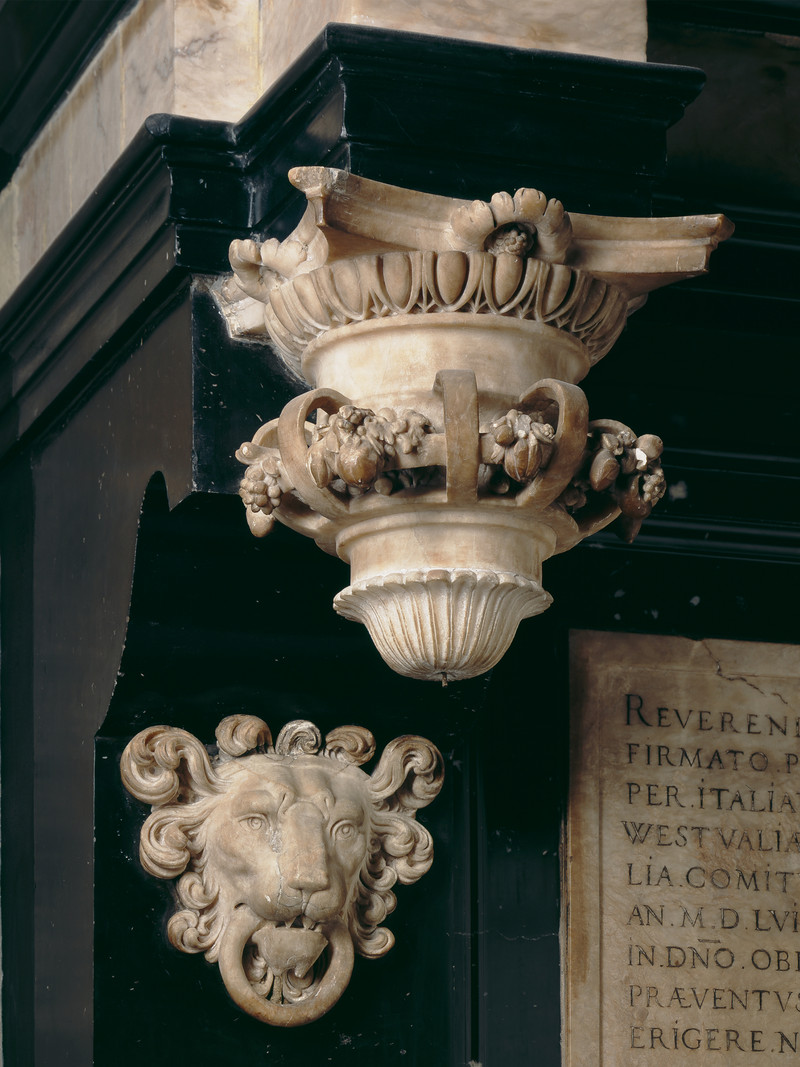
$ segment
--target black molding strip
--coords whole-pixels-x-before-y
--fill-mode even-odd
[[[111,26],[134,0],[5,0],[0,6],[0,189],[9,181],[21,157],[106,36]]]
[[[792,210],[775,210],[767,204],[740,204],[717,200],[710,194],[706,196],[702,190],[695,190],[690,197],[684,192],[661,190],[654,198],[654,213],[663,216],[679,216],[703,213],[723,213],[735,223],[735,234],[714,253],[712,272],[703,278],[682,284],[681,291],[694,290],[747,300],[765,301],[776,308],[775,314],[778,321],[794,315],[796,328],[797,305],[800,301],[800,288],[797,283],[800,272],[800,213]],[[776,310],[779,304],[787,305],[785,311]]]
[[[705,28],[787,36],[800,36],[800,3],[796,0],[648,0],[648,23],[676,23]]]

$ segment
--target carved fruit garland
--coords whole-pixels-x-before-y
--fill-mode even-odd
[[[420,412],[382,409],[377,413],[348,403],[329,416],[320,410],[316,424],[307,426],[312,438],[305,463],[315,485],[339,494],[362,495],[372,490],[388,497],[401,483],[387,475],[411,473],[394,469],[399,457],[413,457],[427,437],[442,438]],[[649,434],[637,437],[631,429],[613,420],[591,422],[581,466],[558,500],[573,515],[579,515],[594,497],[604,496],[614,501],[622,514],[613,525],[619,537],[632,542],[644,519],[665,493],[666,483],[659,459],[664,447],[659,437]],[[540,416],[513,409],[495,421],[480,436],[481,459],[490,473],[485,490],[486,494],[513,494],[534,481],[548,466],[556,450],[554,427]],[[240,461],[249,465],[238,491],[247,509],[270,519],[286,493],[295,488],[282,463],[279,450],[248,441],[236,454]],[[429,468],[426,481],[429,486],[437,480]],[[264,535],[272,526],[255,528],[256,535]],[[422,486],[419,478],[401,484]]]
[[[380,491],[390,491],[391,483],[382,486],[378,480],[388,460],[400,453],[406,456],[416,451],[426,434],[433,431],[425,416],[413,411],[403,411],[398,415],[391,409],[382,409],[376,413],[368,409],[345,405],[329,418],[323,411],[318,417],[308,455],[308,468],[317,486],[324,489],[337,477],[350,489],[366,491],[374,486]]]
[[[614,530],[622,540],[631,543],[639,532],[643,521],[651,512],[654,505],[666,494],[666,481],[659,460],[663,450],[663,442],[657,436],[648,434],[637,437],[629,427],[613,420],[599,420],[590,424],[590,437],[582,469],[561,497],[562,501],[572,514],[579,515],[590,503],[590,493],[605,494],[616,502],[621,514],[613,523]]]

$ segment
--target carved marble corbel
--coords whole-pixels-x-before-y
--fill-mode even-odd
[[[364,622],[385,661],[402,675],[446,681],[486,672],[503,656],[521,619],[543,611],[552,600],[541,584],[543,561],[610,524],[629,541],[665,490],[659,439],[610,420],[590,421],[585,397],[577,384],[609,349],[651,289],[705,272],[710,252],[733,231],[723,215],[649,219],[568,214],[560,203],[531,188],[470,203],[391,187],[336,170],[298,167],[289,179],[307,194],[308,208],[297,229],[283,242],[234,241],[230,256],[237,281],[237,316],[246,297],[263,305],[265,330],[289,367],[310,386],[236,453],[247,469],[240,489],[252,531],[261,537],[277,519],[351,564],[351,583],[333,601],[340,615]]]
[[[372,958],[386,954],[395,940],[382,923],[395,906],[394,885],[415,883],[431,866],[434,850],[429,832],[415,820],[416,812],[437,797],[443,782],[442,757],[434,745],[418,736],[403,736],[388,744],[371,776],[359,768],[374,756],[375,742],[369,730],[351,725],[334,730],[323,740],[317,727],[306,721],[289,722],[273,744],[268,726],[256,717],[234,714],[216,728],[217,754],[212,757],[196,737],[178,728],[158,726],[141,731],[127,746],[121,760],[122,783],[136,798],[153,806],[139,836],[142,867],[157,878],[176,879],[179,908],[168,921],[168,938],[175,947],[187,953],[203,952],[209,962],[217,962],[228,993],[240,1008],[261,1021],[289,1028],[317,1020],[339,1000],[351,977],[355,951]]]

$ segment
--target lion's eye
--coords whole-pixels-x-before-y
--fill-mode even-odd
[[[243,821],[248,829],[255,831],[263,831],[267,829],[268,825],[266,817],[262,815],[252,815],[247,817]]]
[[[352,822],[342,821],[337,824],[334,828],[334,835],[337,839],[346,841],[351,840],[357,835],[357,828]]]

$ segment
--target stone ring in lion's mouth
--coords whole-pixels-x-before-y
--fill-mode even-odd
[[[352,940],[346,925],[338,920],[318,924],[316,928],[306,927],[300,915],[289,925],[265,921],[244,904],[234,910],[222,941],[219,961],[220,971],[228,993],[240,1008],[264,1022],[285,1027],[298,1026],[318,1019],[336,1003],[346,988],[352,972],[354,957]],[[243,953],[251,940],[256,946],[260,956],[264,958],[272,975],[271,981],[260,987],[249,980],[244,970]],[[303,983],[326,948],[329,956],[325,970],[318,981],[310,981],[295,1002],[280,1001],[280,995],[284,982],[293,978]]]

